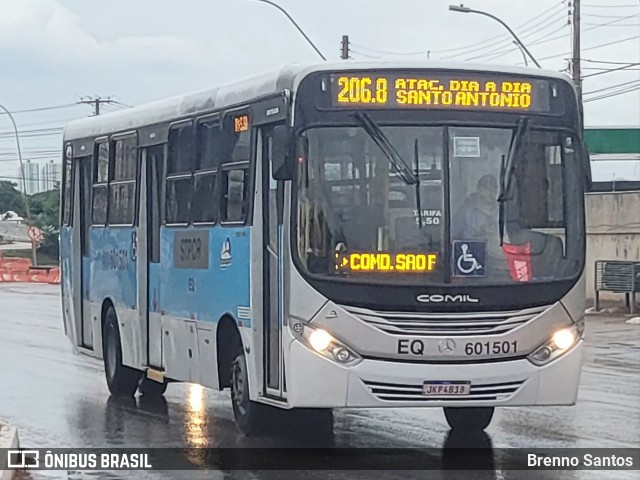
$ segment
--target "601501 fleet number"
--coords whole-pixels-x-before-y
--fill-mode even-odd
[[[517,341],[496,341],[492,342],[486,341],[488,342],[470,342],[465,344],[464,349],[465,354],[469,356],[474,355],[502,355],[513,354],[517,352]]]

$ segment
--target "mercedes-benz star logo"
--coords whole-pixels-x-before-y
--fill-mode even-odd
[[[440,342],[438,347],[440,352],[441,353],[446,355],[454,353],[456,346],[455,341],[452,339],[445,339]]]

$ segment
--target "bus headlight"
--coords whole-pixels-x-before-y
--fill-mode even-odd
[[[317,353],[342,365],[354,365],[362,361],[361,357],[350,348],[342,342],[336,339],[330,334],[326,330],[314,328],[308,324],[296,321],[292,325],[292,330],[295,337]]]
[[[538,366],[544,365],[559,357],[574,346],[582,337],[584,329],[584,320],[580,321],[568,327],[560,329],[553,333],[549,339],[528,356],[529,361]]]

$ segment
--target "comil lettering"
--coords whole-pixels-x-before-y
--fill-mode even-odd
[[[444,295],[440,294],[423,294],[416,297],[417,301],[423,303],[478,303],[480,300],[471,296],[472,295],[464,294],[453,295],[447,294]]]

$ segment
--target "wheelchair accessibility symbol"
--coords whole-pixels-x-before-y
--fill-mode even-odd
[[[478,241],[455,241],[453,250],[454,276],[473,277],[484,277],[486,273],[485,265],[486,253],[485,243]]]

